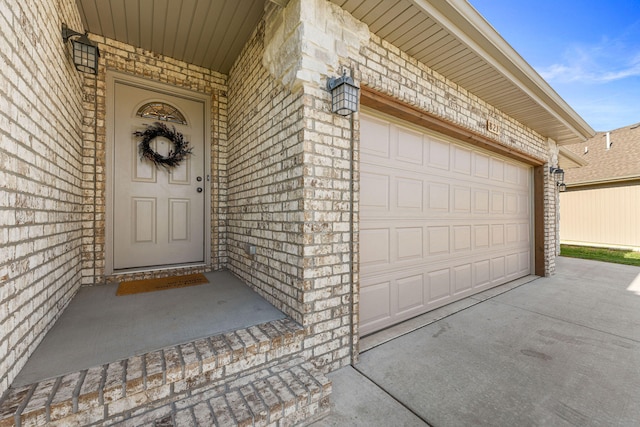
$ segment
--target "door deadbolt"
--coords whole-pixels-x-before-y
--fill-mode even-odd
[[[202,178],[203,177],[200,176],[196,177],[196,180],[199,182],[203,181],[202,180]]]

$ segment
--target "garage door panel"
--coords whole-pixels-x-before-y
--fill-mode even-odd
[[[524,216],[528,217],[529,215],[530,207],[529,198],[527,195],[523,194],[519,194],[518,197],[518,215],[520,216]]]
[[[362,265],[374,266],[378,266],[382,264],[386,265],[390,263],[391,233],[390,228],[366,228],[360,230],[360,260]]]
[[[518,195],[514,193],[506,193],[505,196],[505,208],[504,210],[506,215],[517,215],[518,213]]]
[[[467,186],[454,186],[453,191],[453,200],[452,204],[454,213],[470,214],[471,210],[471,189]]]
[[[519,241],[521,244],[525,244],[525,246],[529,246],[529,243],[531,239],[530,232],[530,225],[526,223],[521,223],[518,227],[518,235]]]
[[[490,179],[500,182],[504,181],[504,162],[503,160],[492,157],[490,159]]]
[[[363,172],[361,174],[361,181],[367,185],[361,186],[360,195],[360,203],[364,210],[381,210],[388,211],[390,205],[389,188],[390,176]]]
[[[482,287],[491,284],[490,259],[485,259],[474,262],[473,266],[474,268],[474,288]]]
[[[385,127],[379,117],[373,119],[363,113],[361,127],[361,201],[360,224],[361,278],[361,333],[368,333],[530,273],[531,269],[531,167],[507,159],[475,147],[389,120]],[[383,142],[374,142],[369,148],[367,138],[378,138]],[[366,304],[381,304],[379,309],[368,308]],[[366,130],[372,120],[376,126]]]
[[[396,280],[397,286],[398,314],[401,316],[411,311],[421,310],[424,305],[424,291],[425,287],[424,274],[417,274],[406,277],[403,277]]]
[[[493,190],[491,193],[491,214],[502,214],[504,211],[504,192],[497,190]]]
[[[471,249],[471,225],[465,225],[463,226],[455,226],[452,228],[453,232],[453,252],[469,252]]]
[[[492,224],[491,227],[491,247],[494,248],[503,246],[505,237],[504,228],[505,228],[503,224]]]
[[[474,199],[474,214],[489,214],[489,200],[490,192],[488,189],[484,189],[473,189]]]
[[[454,295],[458,295],[463,292],[466,292],[472,289],[473,285],[472,264],[467,264],[459,265],[453,268],[453,291]]]
[[[449,238],[450,227],[446,226],[434,226],[427,228],[428,243],[428,247],[427,252],[430,256],[437,255],[450,254],[450,236]]]
[[[436,182],[429,182],[428,185],[428,210],[432,211],[448,213],[449,211],[449,191],[450,187],[449,184]]]
[[[518,224],[508,224],[505,226],[505,230],[506,244],[512,246],[519,243],[518,235]]]
[[[465,148],[453,146],[453,171],[465,175],[471,175],[472,171],[472,154],[471,150]]]
[[[506,272],[505,267],[505,256],[499,256],[491,259],[491,282],[497,282],[501,281],[505,279]]]
[[[428,275],[428,302],[431,303],[443,300],[451,295],[451,290],[450,269],[448,268],[438,270],[429,272]]]
[[[506,274],[508,277],[512,277],[518,274],[519,272],[519,263],[518,254],[510,254],[505,257],[506,263]]]
[[[524,275],[529,274],[529,273],[531,269],[531,257],[529,251],[525,251],[518,254],[519,264],[519,269],[520,273]]]
[[[389,322],[392,318],[391,295],[391,281],[380,282],[362,286],[360,293],[360,315],[362,325],[371,325],[385,323]]]
[[[490,242],[489,238],[490,234],[490,229],[488,224],[474,225],[474,249],[479,250],[488,249],[490,246]]]
[[[504,181],[507,183],[515,184],[519,184],[519,167],[516,165],[509,163],[508,162],[505,166],[504,175]]]
[[[361,128],[360,132],[361,136],[361,140],[365,140],[369,142],[361,147],[361,153],[373,156],[388,159],[390,152],[390,124],[385,121],[370,117],[363,116],[361,119]]]
[[[398,133],[397,138],[397,149],[395,159],[400,163],[406,163],[423,166],[424,150],[423,135],[419,133],[403,128],[397,128]]]
[[[474,176],[478,178],[482,178],[487,179],[490,177],[490,158],[488,155],[480,153],[474,153]]]
[[[396,229],[397,251],[397,260],[400,261],[423,260],[423,250],[424,244],[422,227],[407,227]]]
[[[429,153],[428,162],[429,166],[443,170],[449,170],[450,162],[450,155],[449,143],[442,141],[432,139],[428,139],[427,142],[429,148],[428,153]]]
[[[410,210],[422,211],[423,207],[423,180],[398,177],[396,180],[396,207],[412,211]]]

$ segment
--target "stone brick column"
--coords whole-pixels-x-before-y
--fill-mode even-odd
[[[299,280],[301,322],[306,329],[305,356],[315,360],[329,370],[351,363],[357,352],[357,323],[358,249],[357,245],[358,191],[357,155],[358,149],[358,117],[341,117],[330,112],[330,95],[325,88],[328,78],[341,75],[344,68],[353,73],[361,59],[361,47],[369,41],[370,34],[367,27],[337,6],[324,0],[293,0],[285,9],[273,6],[266,12],[263,64],[275,80],[293,93],[301,93],[303,104],[301,112],[302,126],[300,137],[302,150],[301,203],[302,222],[301,269]]]

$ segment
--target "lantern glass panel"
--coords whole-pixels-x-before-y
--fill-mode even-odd
[[[332,111],[338,114],[345,116],[357,111],[358,88],[349,84],[349,83],[344,82],[333,89],[332,94]]]
[[[98,54],[97,47],[82,43],[72,39],[74,64],[79,71],[96,74],[97,70]]]

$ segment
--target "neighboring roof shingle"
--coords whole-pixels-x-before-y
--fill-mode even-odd
[[[564,147],[589,163],[587,166],[565,170],[565,181],[567,185],[587,183],[594,183],[635,178],[640,178],[640,123],[607,132],[599,132],[592,138],[583,143],[565,145]],[[607,150],[607,134],[608,132],[611,144]]]

